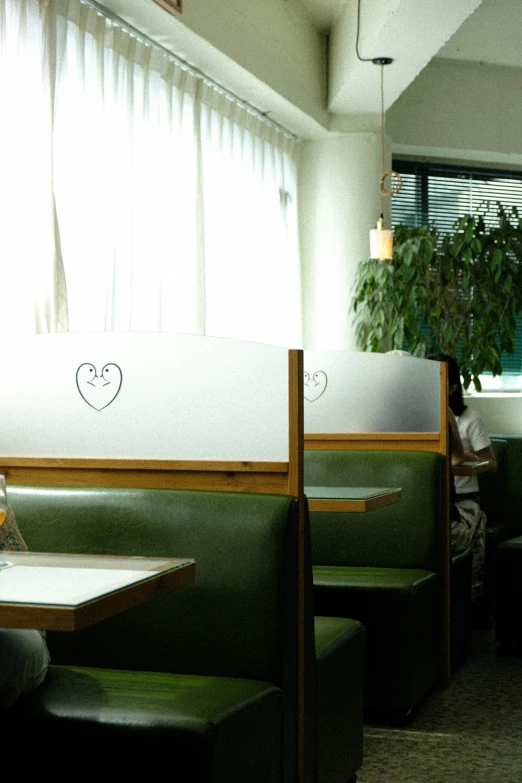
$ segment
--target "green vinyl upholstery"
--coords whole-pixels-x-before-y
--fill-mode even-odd
[[[478,476],[480,499],[480,504],[487,517],[485,550],[484,577],[484,610],[491,616],[494,612],[494,596],[495,564],[498,545],[509,536],[508,520],[512,517],[508,510],[509,499],[507,462],[509,454],[516,455],[517,449],[514,440],[509,448],[507,439],[490,435],[492,448],[497,461],[497,471],[493,473],[483,473]]]
[[[363,758],[363,707],[365,630],[360,622],[340,617],[315,616],[316,676],[315,684],[317,705],[315,725],[317,736],[315,744],[317,749],[316,766],[316,783],[347,783],[361,766]]]
[[[387,451],[305,450],[305,485],[326,486],[360,486],[401,487],[401,502],[366,513],[310,512],[314,585],[314,614],[353,618],[360,621],[366,629],[365,675],[365,709],[368,715],[406,716],[439,679],[442,672],[442,576],[444,565],[443,527],[444,481],[444,461],[440,455],[417,451]]]
[[[236,783],[292,780],[296,764],[296,610],[298,585],[296,559],[297,501],[285,496],[147,489],[42,488],[9,486],[8,498],[30,550],[104,554],[193,557],[196,562],[196,582],[76,633],[47,633],[53,665],[46,681],[37,691],[22,698],[10,711],[10,731],[42,738],[46,746],[58,735],[72,748],[111,758],[130,772],[147,769],[151,758],[175,765],[180,780]],[[87,753],[87,766],[95,759]],[[313,650],[313,633],[308,638]]]
[[[513,652],[522,653],[522,536],[516,536],[499,544],[497,548],[495,566],[495,632],[497,644],[502,652]]]
[[[522,480],[522,436],[510,435],[490,435],[493,447],[496,452],[498,440],[505,443],[496,474],[479,476],[481,500],[484,504],[489,523],[493,522],[493,531],[486,545],[486,566],[493,575],[493,588],[491,592],[491,602],[494,616],[496,640],[500,651],[522,653],[522,615],[520,610],[522,595]],[[489,484],[485,482],[486,476],[489,480]]]
[[[297,500],[286,496],[179,490],[8,486],[8,498],[30,550],[91,554],[193,557],[196,562],[196,582],[76,633],[47,633],[52,662],[46,682],[10,709],[7,729],[13,748],[29,734],[44,750],[57,735],[69,750],[85,758],[84,769],[97,772],[100,763],[115,774],[149,772],[151,762],[168,764],[182,783],[294,783],[297,769],[297,610],[299,585],[297,562]],[[347,783],[362,762],[362,697],[364,630],[360,624],[343,618],[316,618],[314,635],[309,526],[305,513],[305,577],[304,642],[307,665],[307,727],[306,780],[321,783]],[[341,660],[351,664],[341,680],[332,681],[331,672],[339,673]]]
[[[496,473],[488,473],[479,475],[479,486],[482,506],[488,518],[488,525],[500,526],[500,533],[497,540],[501,541],[522,535],[522,483],[520,479],[522,468],[522,436],[490,434],[491,443],[497,457],[498,469]]]

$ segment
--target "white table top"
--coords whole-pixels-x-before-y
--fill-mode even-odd
[[[34,628],[53,630],[75,630],[148,600],[157,594],[180,587],[194,580],[194,561],[189,559],[70,555],[46,553],[4,552],[0,553],[0,626]]]

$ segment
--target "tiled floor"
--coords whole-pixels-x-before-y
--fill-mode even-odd
[[[395,729],[384,726],[368,725],[365,730],[364,762],[357,776],[358,783],[522,783],[522,658],[498,656],[496,652],[493,632],[475,632],[470,653],[465,662],[454,672],[450,688],[432,693],[406,728]]]

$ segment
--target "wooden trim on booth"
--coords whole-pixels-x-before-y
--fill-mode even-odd
[[[309,727],[306,718],[308,713],[306,684],[310,676],[306,668],[312,664],[306,659],[305,640],[305,529],[304,496],[304,443],[303,439],[304,419],[304,362],[302,350],[289,350],[289,400],[289,454],[288,493],[298,498],[298,522],[297,543],[298,549],[297,564],[299,580],[297,616],[298,652],[297,675],[298,680],[297,697],[298,701],[297,726],[298,758],[298,782],[308,783],[307,772],[311,767],[311,761],[307,757],[313,745],[313,738],[308,736]]]
[[[448,406],[448,371],[447,363],[440,361],[440,373],[439,377],[440,385],[441,454],[445,456],[444,477],[444,484],[446,501],[444,507],[443,545],[445,554],[444,560],[443,581],[443,638],[444,642],[442,683],[443,687],[449,687],[451,679],[451,629],[450,625],[451,617],[451,535],[450,500],[450,483],[453,479],[451,468],[451,459],[449,439]]]
[[[203,489],[213,491],[226,491],[289,494],[289,465],[285,462],[222,462],[200,461],[132,460],[122,460],[27,458],[0,457],[0,473],[4,474],[8,483],[25,485],[123,487]]]
[[[378,432],[374,433],[304,433],[304,446],[305,450],[416,450],[429,451],[441,453],[441,441],[440,434],[435,432],[418,433],[414,432],[403,433]]]
[[[304,400],[303,377],[303,350],[290,350],[288,360],[288,388],[289,392],[288,409],[289,432],[288,437],[289,444],[288,483],[288,493],[301,499],[304,492],[304,461],[303,457],[304,439],[303,433],[304,429]]]

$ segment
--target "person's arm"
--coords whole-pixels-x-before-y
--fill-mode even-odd
[[[477,457],[481,461],[488,461],[488,467],[486,472],[496,472],[498,467],[495,455],[491,446],[488,446],[475,452]]]
[[[451,430],[452,442],[451,465],[458,465],[465,461],[475,460],[476,458],[474,453],[470,453],[465,451],[458,429],[458,425],[452,410],[448,406],[448,422]]]
[[[495,455],[490,442],[489,436],[480,415],[476,411],[473,414],[473,420],[470,426],[469,434],[471,445],[478,460],[483,461],[488,461],[488,465],[487,472],[496,472],[498,466]]]

